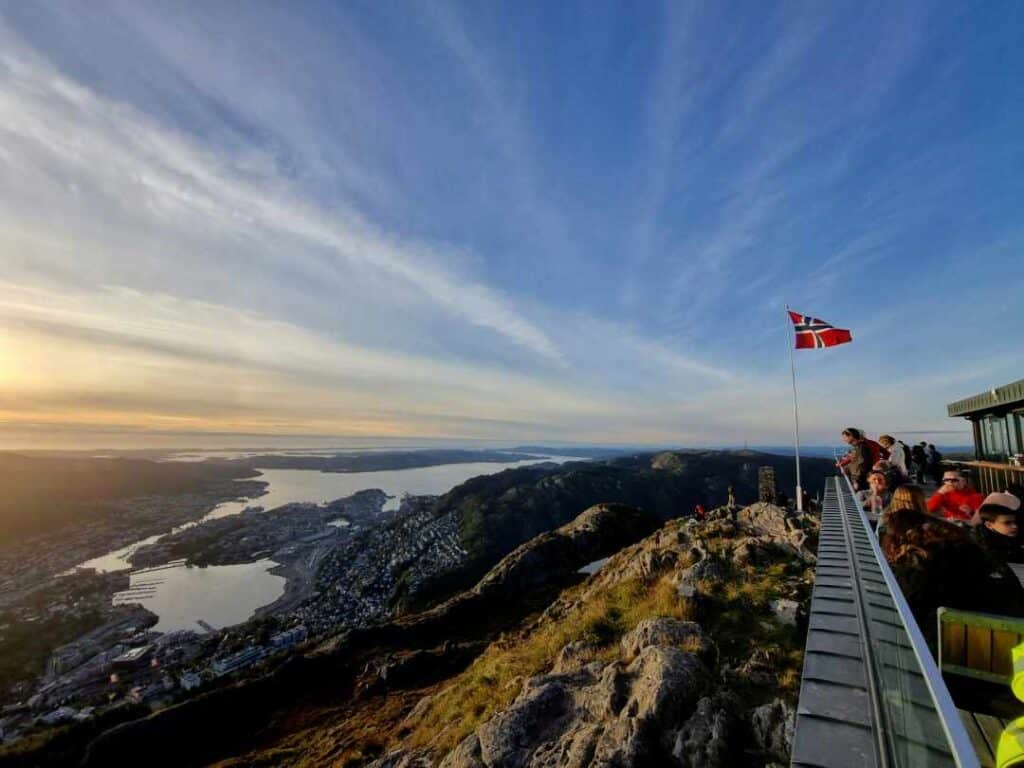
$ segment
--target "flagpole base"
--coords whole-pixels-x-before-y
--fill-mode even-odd
[[[796,509],[801,512],[803,511],[802,496],[802,489],[800,485],[796,485]]]

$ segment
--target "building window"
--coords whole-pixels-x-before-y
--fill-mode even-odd
[[[1006,461],[1008,452],[1007,427],[1006,417],[989,415],[982,419],[982,429],[983,455],[985,459],[993,461]]]
[[[1009,452],[1011,455],[1020,453],[1024,453],[1024,443],[1022,443],[1022,426],[1024,426],[1024,411],[1016,411],[1007,415],[1008,440]]]

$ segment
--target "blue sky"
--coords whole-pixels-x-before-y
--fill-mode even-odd
[[[785,304],[853,330],[853,345],[797,354],[805,441],[825,442],[845,424],[963,443],[963,423],[945,417],[946,402],[1024,376],[1020,348],[1024,179],[1024,7],[1018,3],[646,3],[5,3],[0,9],[0,444],[146,444],[161,435],[257,434],[679,444],[781,443],[791,434]]]

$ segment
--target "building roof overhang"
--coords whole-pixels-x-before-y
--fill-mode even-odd
[[[996,409],[1010,408],[1015,405],[1024,406],[1024,378],[1012,383],[994,388],[989,391],[968,397],[947,405],[947,412],[950,417],[969,417],[973,415],[990,412]]]

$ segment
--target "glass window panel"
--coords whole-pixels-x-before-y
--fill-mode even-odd
[[[1005,421],[1002,417],[992,416],[986,416],[983,422],[984,427],[983,432],[985,447],[984,453],[987,460],[1000,461],[1006,458],[1006,432]]]
[[[1009,446],[1011,454],[1017,454],[1022,452],[1021,431],[1022,414],[1019,412],[1014,412],[1007,416],[1009,435]]]

